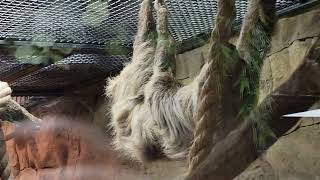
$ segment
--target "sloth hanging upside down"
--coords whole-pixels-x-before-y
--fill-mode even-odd
[[[203,121],[203,126],[214,131],[218,124],[226,124],[218,121],[224,109],[223,101],[229,98],[232,102],[228,106],[235,106],[234,120],[238,113],[241,102],[239,92],[235,93],[233,90],[240,73],[250,62],[250,53],[246,52],[250,43],[247,39],[248,35],[258,36],[265,35],[268,40],[269,34],[257,34],[251,33],[258,23],[267,23],[272,20],[267,18],[261,21],[263,12],[273,17],[274,11],[267,12],[260,9],[263,4],[268,5],[270,10],[274,10],[275,0],[268,1],[252,0],[240,37],[239,43],[237,48],[230,44],[229,40],[232,34],[232,23],[235,17],[235,0],[220,0],[218,14],[216,19],[215,28],[212,33],[208,57],[199,74],[190,85],[183,86],[174,78],[175,48],[175,42],[168,29],[168,19],[167,10],[160,0],[154,1],[154,8],[157,16],[155,24],[152,13],[152,0],[144,0],[141,5],[139,16],[138,32],[135,38],[132,62],[126,66],[118,76],[110,79],[106,88],[106,93],[111,101],[111,126],[114,131],[114,146],[125,155],[133,159],[144,162],[162,156],[172,159],[186,159],[194,139],[194,134],[202,136],[199,132],[200,127],[195,127],[204,119],[212,119],[212,121]],[[202,113],[210,110],[206,107],[211,108],[210,113]],[[267,48],[261,47],[262,52]],[[231,59],[232,63],[226,59]],[[217,59],[225,59],[220,61]],[[221,82],[221,84],[214,83]]]
[[[235,18],[235,0],[218,0],[218,10],[214,29],[211,34],[209,53],[199,74],[190,85],[183,86],[174,78],[175,48],[175,43],[168,29],[168,23],[167,10],[160,0],[155,0],[154,4],[157,20],[153,20],[152,7],[152,0],[143,0],[140,8],[138,30],[134,44],[132,62],[126,66],[118,76],[109,79],[106,89],[106,93],[111,103],[111,121],[110,125],[114,133],[114,147],[128,157],[143,162],[149,161],[159,157],[164,157],[175,160],[189,158],[188,180],[200,179],[198,174],[202,174],[203,179],[207,179],[209,173],[213,174],[215,179],[231,179],[240,173],[250,163],[256,158],[255,147],[252,143],[251,125],[256,125],[258,119],[269,113],[266,109],[272,106],[275,110],[271,117],[276,120],[294,106],[301,106],[301,104],[289,104],[276,99],[270,104],[268,97],[272,97],[271,93],[260,105],[256,104],[257,95],[255,91],[259,85],[259,73],[266,53],[270,44],[270,38],[275,20],[275,6],[276,0],[249,0],[249,7],[242,26],[237,46],[231,45],[229,41],[232,35],[232,25]],[[320,48],[311,48],[307,63],[295,72],[289,82],[284,84],[284,89],[292,85],[296,78],[304,72],[311,74],[294,85],[297,92],[306,92],[310,89],[315,88],[319,89],[319,83],[311,81],[311,75],[319,72],[319,64],[310,60],[318,59],[319,53],[311,53]],[[0,82],[0,113],[9,109],[11,91],[8,84]],[[246,86],[240,87],[239,82],[241,77]],[[37,119],[29,114],[23,119]],[[241,108],[245,105],[251,108],[245,109]],[[208,154],[214,155],[207,159]],[[315,47],[319,47],[319,40]],[[224,142],[217,145],[217,142]],[[289,106],[290,108],[280,108]]]
[[[140,8],[138,30],[134,44],[132,62],[125,67],[120,74],[107,82],[106,93],[111,103],[111,121],[110,125],[114,133],[114,147],[128,157],[143,162],[149,161],[159,157],[166,157],[170,159],[185,159],[188,154],[199,161],[203,160],[204,155],[209,153],[210,149],[216,142],[237,126],[241,104],[246,103],[246,97],[250,96],[250,92],[244,91],[240,93],[239,83],[239,75],[244,74],[256,78],[247,80],[254,83],[258,78],[257,71],[251,71],[251,67],[260,67],[264,53],[267,49],[274,20],[275,0],[250,0],[248,12],[245,18],[237,47],[228,42],[232,34],[232,26],[235,16],[235,0],[218,0],[218,11],[214,29],[211,34],[209,54],[198,76],[189,85],[183,86],[174,78],[175,48],[175,42],[169,31],[167,10],[160,0],[155,0],[153,7],[152,0],[143,0]],[[11,90],[6,83],[0,83],[0,111],[5,110],[10,98]],[[154,21],[152,11],[154,6],[157,17]],[[190,166],[197,163],[191,159]],[[260,52],[253,58],[254,51]],[[211,132],[219,132],[215,137]]]
[[[195,109],[197,100],[197,90],[200,82],[201,76],[190,85],[184,87],[176,81],[173,74],[175,57],[175,43],[168,29],[167,9],[158,1],[155,1],[154,6],[157,16],[156,25],[152,14],[152,0],[144,0],[141,5],[139,16],[138,32],[135,38],[133,53],[132,62],[123,69],[120,75],[109,80],[106,92],[112,103],[112,118],[111,125],[114,130],[115,135],[114,142],[116,148],[132,158],[141,161],[146,161],[156,157],[162,154],[173,159],[186,158],[187,150],[192,141],[194,125],[193,118],[193,113]]]

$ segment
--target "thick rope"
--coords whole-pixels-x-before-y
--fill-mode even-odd
[[[10,166],[8,157],[6,149],[6,141],[4,135],[4,133],[0,124],[0,174],[1,180],[8,180],[11,174],[11,166]]]
[[[230,40],[232,24],[235,14],[235,9],[234,0],[220,0],[218,6],[218,10],[215,27],[211,36],[211,46],[209,50],[209,55],[207,63],[209,63],[210,67],[203,82],[203,86],[201,87],[198,102],[198,107],[194,118],[196,122],[195,138],[189,153],[189,167],[186,179],[195,178],[196,170],[209,154],[217,142],[222,139],[221,134],[223,122],[223,116],[222,111],[224,86],[228,70],[233,67],[230,63],[234,63],[230,57],[232,51],[229,47],[228,40]],[[243,69],[252,69],[250,65],[257,66],[255,71],[245,74],[248,76],[254,76],[249,78],[254,83],[249,87],[254,89],[258,84],[260,68],[263,59],[269,46],[270,35],[272,31],[275,20],[275,0],[251,0],[241,33],[237,49],[241,57],[245,60],[246,64]],[[243,97],[246,104],[248,94],[251,95],[250,88],[249,92],[245,92]],[[255,102],[249,102],[250,107]],[[243,117],[247,115],[245,113]]]
[[[223,81],[225,78],[225,68],[228,62],[226,59],[228,58],[224,52],[228,52],[228,41],[232,33],[232,25],[235,15],[235,0],[220,0],[218,3],[218,11],[215,26],[211,36],[211,46],[209,50],[209,56],[207,62],[209,65],[209,69],[206,74],[199,94],[198,105],[194,118],[196,122],[195,138],[190,150],[188,159],[189,161],[189,168],[187,174],[187,179],[207,156],[210,152],[212,148],[218,140],[220,138],[218,133],[213,132],[217,132],[223,120],[222,115],[222,103]]]
[[[12,100],[10,100],[6,108],[3,112],[0,113],[0,118],[3,119],[7,120],[11,122],[20,122],[25,120],[34,122],[36,124],[40,123],[42,120],[34,116],[30,113],[23,107],[19,105],[16,101]]]
[[[41,122],[41,119],[38,118],[29,113],[26,109],[19,105],[16,101],[12,100],[10,100],[5,111],[4,109],[4,112],[1,112],[0,115],[1,119],[10,120],[8,121],[15,122],[19,122],[27,120],[28,121],[32,121],[37,128],[37,124]],[[12,133],[6,137],[5,136],[0,124],[0,174],[1,180],[5,180],[12,179],[11,168],[12,168],[9,163],[9,159],[6,148],[6,141],[11,139],[14,138],[16,133]]]

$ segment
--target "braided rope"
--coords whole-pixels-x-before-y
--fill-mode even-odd
[[[195,138],[190,150],[188,158],[189,162],[189,168],[187,174],[187,179],[192,173],[208,155],[213,147],[220,137],[218,133],[213,133],[218,131],[223,119],[222,116],[222,103],[223,81],[225,78],[225,69],[227,57],[223,49],[228,47],[228,41],[231,35],[232,25],[235,15],[235,0],[220,0],[218,4],[218,11],[215,26],[211,36],[211,46],[209,50],[209,56],[207,62],[209,64],[209,68],[206,74],[200,91],[197,110],[194,118],[197,123],[195,131]]]
[[[4,119],[8,119],[12,122],[17,122],[26,121],[24,120],[30,121],[35,125],[36,125],[42,121],[38,118],[29,113],[26,109],[19,105],[16,101],[12,100],[10,100],[5,111],[1,112],[0,116]],[[11,167],[9,163],[9,158],[6,149],[6,137],[4,137],[4,133],[0,126],[0,174],[1,180],[5,180],[12,179]],[[14,133],[10,135],[10,139],[14,137]]]
[[[5,111],[0,113],[0,118],[7,119],[11,121],[12,122],[17,122],[26,121],[24,120],[30,121],[34,124],[36,125],[42,121],[38,118],[29,113],[26,109],[19,105],[16,101],[12,100],[10,100]],[[12,179],[11,167],[9,163],[9,159],[6,148],[6,141],[8,137],[5,137],[2,129],[0,124],[0,174],[1,180],[5,180]],[[15,136],[15,133],[8,135],[10,136],[9,140]]]
[[[6,109],[3,111],[5,112],[1,112],[0,117],[2,117],[4,119],[9,120],[13,122],[20,122],[25,120],[30,121],[36,124],[40,123],[42,120],[36,117],[30,113],[23,107],[18,103],[15,101],[11,99],[7,105]],[[6,117],[6,115],[9,115],[9,117]],[[4,116],[4,117],[1,116],[5,115]]]
[[[11,168],[10,166],[8,157],[6,149],[6,143],[3,130],[2,130],[0,126],[0,161],[0,174],[1,180],[8,180],[10,178],[11,172]]]
[[[210,67],[203,81],[203,85],[200,90],[200,92],[197,111],[194,118],[196,122],[195,138],[189,153],[189,167],[186,179],[195,179],[196,171],[200,164],[208,155],[217,142],[222,138],[219,135],[223,121],[222,109],[224,85],[226,71],[229,67],[228,61],[230,58],[226,54],[225,48],[228,47],[228,41],[231,35],[231,29],[234,16],[235,8],[233,0],[220,0],[218,6],[218,10],[215,29],[213,31],[211,37],[211,45],[209,52],[208,62]],[[268,48],[268,43],[269,37],[272,31],[275,20],[275,0],[251,0],[249,10],[246,16],[243,28],[240,37],[240,41],[238,45],[238,49],[241,57],[248,63],[250,57],[252,59],[252,54],[260,50],[265,52],[260,56],[263,58]],[[260,35],[255,33],[257,28],[256,26],[259,22],[263,26],[258,31],[266,32],[264,37],[256,37]],[[259,48],[253,45],[262,44]],[[257,38],[251,42],[252,38]],[[259,61],[258,64],[260,65],[262,61]]]

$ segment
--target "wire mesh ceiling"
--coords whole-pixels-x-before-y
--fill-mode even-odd
[[[48,66],[28,75],[23,77],[16,81],[12,83],[12,87],[17,90],[47,89],[61,89],[72,86],[77,85],[77,83],[83,83],[94,78],[100,77],[100,79],[104,79],[105,75],[110,73],[115,72],[120,70],[124,62],[129,61],[127,57],[123,56],[108,56],[96,54],[76,54],[68,57],[54,64]]]
[[[38,42],[59,43],[92,44],[100,44],[104,45],[113,43],[130,46],[137,28],[137,17],[140,1],[138,0],[42,0],[4,0],[0,2],[0,39],[5,40],[28,41]],[[216,14],[217,4],[217,0],[167,0],[166,3],[170,13],[170,29],[173,35],[178,42],[188,39],[204,32],[208,32],[212,27],[213,18]],[[247,0],[236,0],[237,10],[237,14],[236,23],[240,23],[246,11],[247,4]],[[301,4],[300,0],[277,0],[277,6],[278,10],[282,10],[291,6]]]
[[[111,44],[115,44],[124,47],[131,47],[133,39],[137,29],[137,16],[141,0],[2,0],[0,3],[0,44],[3,48],[7,45],[33,45],[37,43],[44,43],[40,46],[54,46],[62,43],[66,48],[80,47],[102,49]],[[36,89],[41,90],[63,89],[90,79],[107,76],[111,73],[120,70],[124,62],[128,62],[129,58],[125,56],[112,56],[99,53],[72,53],[69,56],[54,64],[39,69],[22,77],[17,78],[11,85],[14,89],[23,91]],[[217,0],[166,0],[166,5],[169,10],[169,22],[170,30],[178,43],[181,43],[201,34],[208,33],[213,27],[212,23],[217,9]],[[27,64],[28,60],[21,61],[14,55],[4,55],[0,53],[0,80],[4,80],[20,71],[24,71],[29,65]],[[316,0],[277,0],[277,5],[278,13],[299,7]],[[236,0],[237,14],[235,25],[240,25],[243,18],[248,4],[247,0]]]
[[[11,86],[15,91],[19,91],[28,92],[35,91],[39,92],[44,91],[44,93],[49,90],[54,90],[58,91],[67,88],[72,88],[72,86],[76,86],[80,83],[84,83],[93,79],[98,79],[102,80],[109,75],[113,74],[120,71],[124,63],[129,61],[129,58],[126,56],[112,56],[100,54],[92,54],[84,53],[86,54],[77,53],[69,56],[59,61],[58,62],[42,68],[40,68],[31,73],[17,79],[13,82],[11,82]],[[28,64],[22,64],[13,62],[14,57],[6,56],[0,56],[0,59],[2,59],[0,67],[0,80],[7,81],[5,80],[11,76],[14,76],[16,72],[22,71],[26,70],[26,66],[31,66]]]

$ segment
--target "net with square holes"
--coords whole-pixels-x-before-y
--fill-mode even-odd
[[[124,63],[129,61],[129,55],[111,55],[107,53],[101,53],[108,47],[120,46],[130,49],[135,34],[137,29],[137,17],[140,1],[138,0],[2,0],[0,3],[0,44],[2,49],[10,46],[25,46],[29,47],[40,46],[42,52],[48,52],[46,47],[59,47],[60,49],[71,48],[79,48],[80,52],[65,54],[60,58],[58,62],[49,62],[45,65],[40,65],[36,63],[38,68],[30,67],[30,61],[37,60],[39,53],[28,53],[30,57],[22,56],[17,56],[17,51],[9,53],[0,54],[0,80],[9,81],[15,91],[32,91],[36,88],[38,91],[55,90],[62,90],[75,84],[99,77],[105,77],[121,69]],[[217,4],[217,0],[166,0],[165,3],[169,10],[169,16],[170,30],[178,43],[182,43],[199,35],[208,33],[212,28],[213,17],[216,15]],[[279,14],[295,10],[316,2],[318,0],[277,0],[277,8]],[[240,25],[243,18],[248,4],[247,0],[236,0],[237,14],[235,25]],[[87,52],[81,52],[82,49],[91,49]],[[40,56],[47,56],[51,53],[45,53]],[[99,54],[94,51],[99,49]],[[35,52],[39,52],[38,48]],[[24,74],[25,71],[29,72]]]

